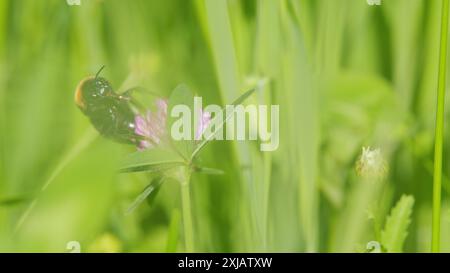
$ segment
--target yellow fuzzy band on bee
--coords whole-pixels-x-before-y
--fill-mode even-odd
[[[85,106],[84,102],[83,97],[82,89],[84,84],[87,80],[94,78],[92,76],[86,78],[81,81],[80,82],[77,87],[75,92],[75,96],[74,98],[75,102],[80,108],[84,108]]]

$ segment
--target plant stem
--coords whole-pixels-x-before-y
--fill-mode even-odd
[[[437,106],[436,118],[435,139],[434,164],[433,196],[432,230],[432,252],[440,252],[440,234],[441,200],[442,168],[443,137],[444,125],[445,88],[446,82],[446,63],[448,39],[448,18],[449,0],[442,0],[441,30],[440,49],[439,66],[438,83]]]
[[[193,252],[194,250],[193,232],[192,215],[191,209],[190,190],[189,183],[190,185],[190,172],[187,167],[184,171],[183,178],[181,182],[181,191],[182,205],[183,223],[184,227],[185,247],[185,252]]]

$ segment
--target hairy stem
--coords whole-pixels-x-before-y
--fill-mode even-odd
[[[184,171],[183,178],[181,182],[181,191],[182,205],[183,223],[184,227],[185,249],[186,252],[193,252],[194,250],[193,230],[192,215],[191,209],[190,190],[190,172],[187,167]]]

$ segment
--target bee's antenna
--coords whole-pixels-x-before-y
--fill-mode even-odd
[[[105,67],[105,65],[103,65],[96,74],[95,77],[96,79],[98,76]]]

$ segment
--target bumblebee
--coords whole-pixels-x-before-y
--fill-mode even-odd
[[[98,77],[104,66],[94,76],[90,76],[82,80],[78,85],[75,92],[75,102],[78,107],[90,120],[92,124],[101,135],[105,137],[122,143],[131,144],[136,144],[139,137],[135,133],[135,113],[131,105],[133,101],[127,91],[122,94],[116,93],[109,82],[104,77]]]

